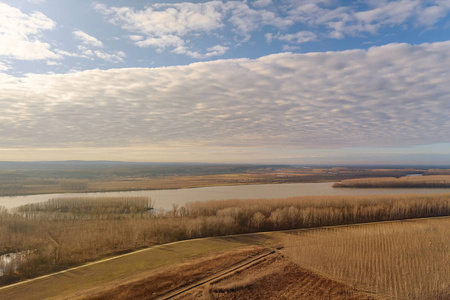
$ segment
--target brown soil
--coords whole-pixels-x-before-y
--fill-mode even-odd
[[[174,266],[160,268],[138,276],[134,278],[129,278],[119,283],[111,283],[105,286],[98,287],[94,290],[85,291],[82,295],[65,298],[68,299],[88,299],[92,300],[115,299],[153,299],[174,289],[194,283],[206,277],[210,276],[230,267],[244,260],[257,255],[264,251],[264,248],[255,246],[223,253],[217,253],[193,259],[178,265]]]
[[[279,254],[267,257],[264,261],[221,281],[216,282],[208,286],[194,290],[190,293],[180,295],[177,299],[237,299],[241,300],[266,299],[334,299],[338,300],[357,299],[377,299],[379,298],[353,288],[342,283],[337,282],[301,268]]]
[[[381,297],[358,290],[341,282],[337,282],[308,270],[302,268],[292,262],[281,253],[277,252],[266,257],[242,270],[235,271],[211,282],[192,289],[171,299],[214,299],[218,300],[231,299],[257,300],[264,299],[308,299],[359,300],[380,299]],[[253,247],[219,254],[214,254],[202,257],[174,266],[162,268],[150,272],[137,278],[130,278],[125,282],[98,287],[94,290],[86,291],[81,296],[65,298],[67,299],[94,299],[98,300],[109,299],[165,299],[164,295],[178,288],[190,285],[229,268],[242,261],[266,251],[260,247]]]

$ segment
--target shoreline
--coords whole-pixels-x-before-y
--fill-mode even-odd
[[[161,191],[189,189],[202,188],[212,187],[229,186],[238,186],[261,185],[278,185],[285,184],[308,183],[322,183],[337,182],[334,180],[321,180],[319,181],[307,181],[301,182],[297,181],[275,182],[269,182],[229,183],[230,184],[225,183],[221,184],[221,183],[207,185],[189,186],[184,186],[169,188],[161,188],[123,189],[111,189],[76,191],[69,191],[65,190],[50,192],[36,192],[15,194],[5,195],[0,195],[0,198],[9,197],[13,198],[14,197],[32,196],[41,195],[64,194],[77,194],[98,193],[121,192],[128,192],[151,191]]]

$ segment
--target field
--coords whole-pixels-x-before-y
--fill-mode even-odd
[[[166,299],[176,294],[173,299],[393,299],[448,299],[450,276],[449,266],[450,241],[447,237],[450,218],[440,218],[400,221],[299,230],[284,232],[259,233],[184,241],[151,248],[44,278],[0,289],[0,298],[18,299]],[[251,262],[240,267],[238,263]]]
[[[450,187],[450,175],[430,175],[428,176],[409,176],[397,178],[393,177],[372,178],[356,179],[350,179],[341,181],[332,185],[336,188],[446,188]]]
[[[364,290],[388,299],[450,299],[450,243],[449,234],[450,218],[377,224],[301,232],[285,239],[285,253],[296,263],[300,266],[337,281],[343,282],[360,290]]]

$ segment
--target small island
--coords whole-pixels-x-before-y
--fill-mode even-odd
[[[338,182],[333,184],[332,187],[337,188],[446,188],[450,187],[450,175],[431,175],[429,176],[407,176],[398,178],[394,177],[370,178],[349,179]]]

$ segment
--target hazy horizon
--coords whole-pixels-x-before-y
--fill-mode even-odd
[[[243,166],[279,166],[283,166],[299,168],[305,167],[306,168],[337,167],[360,168],[418,168],[422,169],[431,168],[446,168],[450,167],[450,163],[435,162],[431,161],[428,163],[417,163],[413,162],[409,163],[384,163],[380,162],[376,163],[366,163],[362,162],[358,163],[353,162],[349,163],[344,162],[340,163],[331,162],[329,163],[320,162],[314,163],[305,163],[301,164],[285,162],[286,163],[274,162],[261,163],[238,162],[219,163],[217,162],[195,162],[173,161],[162,162],[150,161],[126,161],[104,160],[36,160],[10,161],[0,160],[0,167],[5,165],[10,166],[16,164],[21,164],[25,165],[30,164],[34,165],[38,164],[47,165],[65,165],[69,164],[78,165],[93,165],[97,164],[102,165],[164,165],[208,165],[212,166],[216,165]]]

